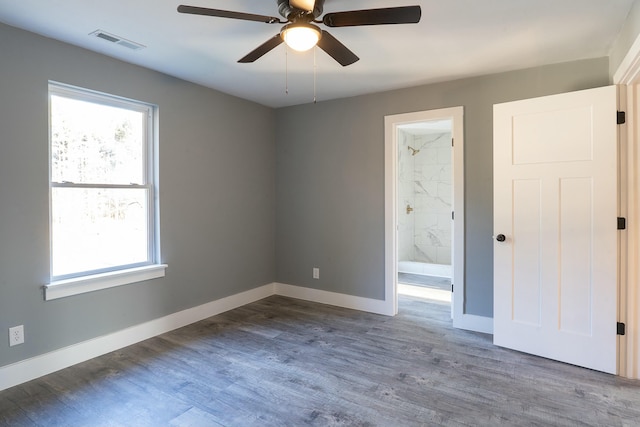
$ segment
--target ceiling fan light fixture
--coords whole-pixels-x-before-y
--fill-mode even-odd
[[[280,34],[282,38],[291,49],[301,52],[307,51],[315,46],[320,39],[322,34],[320,29],[314,25],[306,23],[294,23],[285,26]]]

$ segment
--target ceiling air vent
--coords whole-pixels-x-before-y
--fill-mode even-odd
[[[109,42],[114,43],[132,50],[137,50],[145,48],[145,46],[141,44],[134,42],[112,34],[106,32],[102,30],[97,30],[89,34],[90,35],[105,40]]]

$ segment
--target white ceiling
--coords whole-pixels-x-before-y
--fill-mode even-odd
[[[343,68],[322,51],[317,49],[316,94],[319,101],[554,63],[606,56],[622,26],[634,0],[326,0],[324,13],[330,12],[420,4],[422,8],[422,21],[418,24],[330,28],[329,32],[360,57],[360,61]],[[253,64],[237,64],[237,60],[277,33],[281,26],[247,21],[181,14],[176,11],[177,5],[182,4],[273,16],[278,16],[276,0],[0,0],[0,21],[21,28],[165,73],[269,106],[276,107],[312,102],[314,97],[314,52],[285,54],[284,43]],[[144,45],[145,49],[134,51],[88,35],[98,29]]]

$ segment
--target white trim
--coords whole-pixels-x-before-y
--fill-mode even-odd
[[[159,264],[103,273],[56,281],[50,283],[44,286],[44,297],[46,301],[104,289],[148,280],[165,276],[165,270],[168,266],[164,264]]]
[[[631,191],[628,167],[631,163],[629,147],[627,143],[626,126],[622,125],[625,127],[618,126],[618,151],[617,155],[618,169],[618,209],[617,216],[629,219],[628,208],[629,198]],[[617,308],[617,316],[616,321],[626,323],[626,306],[625,302],[627,298],[626,294],[629,268],[628,264],[627,248],[630,248],[628,238],[632,235],[633,225],[627,224],[627,232],[618,233],[618,244],[617,259],[618,267]],[[627,372],[627,347],[628,341],[626,336],[617,336],[616,343],[617,364],[616,369],[617,374],[620,375]],[[616,86],[617,92],[617,111],[624,110],[624,106],[626,102],[626,86],[620,85]]]
[[[627,217],[626,279],[621,290],[626,297],[625,315],[626,333],[624,337],[626,341],[625,366],[624,376],[629,378],[640,379],[640,270],[638,264],[640,257],[640,157],[639,135],[640,115],[640,87],[637,83],[640,77],[636,76],[636,82],[630,83],[627,87],[626,107],[627,115],[627,133],[626,137],[627,145]]]
[[[210,317],[259,300],[274,294],[274,284],[272,283],[247,291],[175,313],[116,332],[89,340],[41,355],[0,368],[0,390],[3,390],[110,352],[136,343]]]
[[[461,329],[490,334],[493,334],[493,319],[494,318],[468,314],[464,314],[454,321],[454,327]]]
[[[640,150],[638,144],[638,123],[640,123],[640,101],[638,92],[639,86],[633,81],[628,81],[629,85],[620,87],[619,94],[619,108],[626,111],[627,123],[620,128],[620,197],[622,203],[620,215],[627,218],[627,231],[620,236],[621,244],[619,251],[620,257],[620,281],[618,313],[618,321],[626,323],[626,334],[618,339],[619,351],[618,374],[625,377],[635,379],[640,378],[640,320],[638,316],[640,309],[640,270],[637,265],[640,254],[640,228],[638,224],[640,217],[640,184],[639,180]],[[636,79],[640,80],[640,76],[636,75]]]
[[[640,34],[634,42],[616,71],[613,77],[613,84],[629,84],[634,81],[638,80],[640,73]]]
[[[627,150],[620,162],[621,170],[626,166],[626,173],[620,175],[620,198],[622,202],[620,215],[625,215],[626,209],[627,225],[626,236],[622,236],[622,244],[620,248],[620,260],[621,264],[619,298],[619,321],[626,323],[626,335],[619,337],[619,346],[618,375],[634,379],[640,379],[640,269],[638,265],[640,254],[640,228],[637,223],[640,219],[640,132],[639,128],[640,118],[640,34],[634,42],[613,76],[613,84],[626,85],[621,87],[619,93],[619,109],[626,112],[626,124],[620,130],[621,147]]]
[[[453,275],[452,280],[454,287],[452,310],[454,327],[485,332],[493,327],[488,328],[484,317],[465,314],[464,309],[465,282],[464,271],[464,219],[465,215],[464,202],[464,107],[452,107],[441,109],[385,116],[385,300],[389,306],[388,311],[397,313],[397,271],[398,267],[397,250],[397,173],[398,150],[397,131],[398,126],[409,123],[443,119],[452,119],[452,136],[454,140],[453,153],[453,185],[454,191],[453,210],[455,214],[453,229]]]
[[[452,309],[453,327],[462,328],[461,322],[470,323],[470,321],[464,319],[469,315],[465,313],[464,295],[466,295],[465,258],[465,210],[464,199],[465,195],[464,178],[464,112],[463,107],[459,107],[452,112],[453,117],[452,134],[454,139],[453,154],[453,208],[455,215],[453,222],[453,272],[452,281],[453,285],[452,298]],[[470,327],[464,328],[481,331],[482,326],[479,325],[477,330]],[[474,319],[478,316],[474,316],[469,319]]]
[[[392,316],[397,313],[390,310],[390,306],[386,301],[348,295],[321,290],[279,283],[275,283],[275,294],[288,297],[345,308]]]
[[[395,315],[398,311],[397,289],[398,285],[397,281],[398,273],[397,269],[398,261],[397,228],[397,193],[398,157],[397,125],[400,120],[399,116],[385,116],[385,184],[384,186],[385,196],[385,300],[388,305],[387,310]]]
[[[48,86],[49,121],[48,127],[49,131],[49,207],[50,245],[49,249],[51,285],[66,282],[66,279],[76,280],[73,276],[77,271],[64,274],[54,274],[53,267],[54,238],[53,219],[53,188],[68,189],[131,189],[146,190],[147,234],[147,247],[146,260],[138,264],[150,263],[159,264],[161,259],[159,237],[158,163],[158,157],[157,152],[159,143],[157,129],[158,109],[157,105],[53,81],[49,81]],[[109,107],[113,107],[139,113],[143,116],[142,139],[142,149],[145,157],[141,164],[142,172],[142,182],[116,184],[104,182],[98,183],[53,182],[52,148],[53,144],[51,129],[53,128],[52,117],[53,106],[52,101],[53,96]],[[109,268],[98,268],[87,272],[88,275],[81,276],[91,281]],[[127,268],[126,264],[118,266],[124,268],[125,275],[134,269]],[[127,283],[121,283],[114,286]]]

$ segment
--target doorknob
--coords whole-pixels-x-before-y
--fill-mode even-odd
[[[504,234],[499,234],[496,236],[496,240],[499,242],[503,242],[507,239],[506,238]]]

